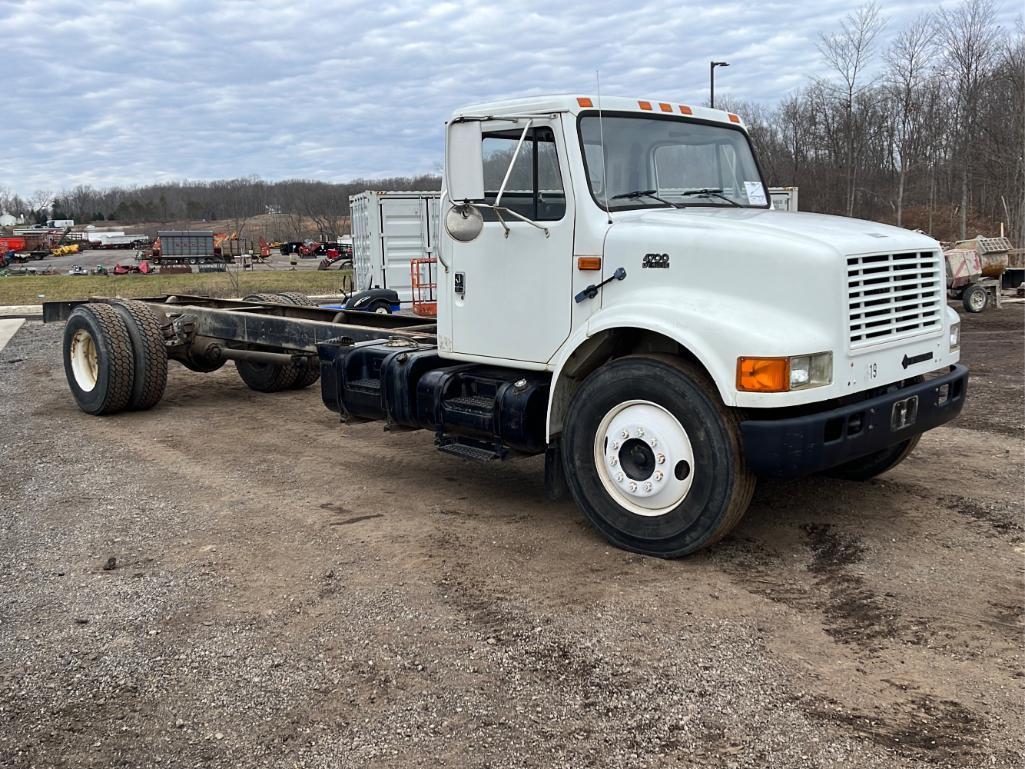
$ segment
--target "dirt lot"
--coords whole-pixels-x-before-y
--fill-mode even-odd
[[[1021,305],[964,318],[964,357],[976,373],[962,420],[927,435],[911,459],[876,482],[857,484],[825,479],[760,484],[752,509],[733,535],[709,553],[669,563],[611,549],[589,528],[573,504],[544,502],[538,460],[482,468],[435,453],[427,433],[385,433],[375,424],[344,427],[320,404],[318,391],[263,396],[246,390],[230,366],[209,377],[174,367],[166,399],[152,412],[97,419],[76,410],[59,364],[59,328],[27,324],[0,356],[0,767],[134,767],[138,766],[397,767],[1020,767],[1023,761],[1022,666],[1023,313]]]

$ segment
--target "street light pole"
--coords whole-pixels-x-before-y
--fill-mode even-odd
[[[715,67],[728,67],[730,63],[722,61],[710,61],[710,107],[714,108],[715,104],[714,99],[714,87]]]

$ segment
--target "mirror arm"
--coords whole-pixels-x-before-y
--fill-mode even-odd
[[[498,208],[510,215],[538,229],[543,230],[547,239],[550,235],[549,228],[545,227],[513,210],[504,207],[496,206],[493,207],[497,217],[498,215]],[[508,238],[508,229],[506,226],[506,235]],[[504,221],[502,226],[505,226]]]

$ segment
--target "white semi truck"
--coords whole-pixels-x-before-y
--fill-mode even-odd
[[[923,432],[957,417],[965,401],[968,373],[959,363],[959,323],[945,299],[942,253],[935,240],[903,229],[840,217],[774,211],[743,122],[734,114],[679,103],[557,95],[483,104],[461,109],[448,121],[438,260],[438,320],[313,307],[299,295],[261,295],[234,302],[178,295],[135,302],[48,303],[43,312],[49,320],[65,319],[64,360],[69,385],[81,409],[97,415],[153,406],[163,393],[168,356],[196,370],[213,370],[231,358],[249,387],[263,391],[307,386],[320,376],[323,402],[346,420],[380,419],[392,427],[430,429],[440,450],[468,459],[491,462],[544,453],[546,487],[553,497],[567,489],[596,529],[618,546],[655,556],[682,556],[714,543],[735,526],[747,507],[758,477],[791,477],[826,472],[855,481],[872,478],[904,460]]]

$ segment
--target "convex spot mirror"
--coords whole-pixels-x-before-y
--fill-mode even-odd
[[[469,204],[451,206],[445,216],[445,229],[453,239],[460,242],[469,242],[478,237],[482,230],[484,221],[480,211],[475,207]]]
[[[449,123],[446,159],[446,186],[449,199],[454,202],[485,200],[481,124],[478,120]]]

